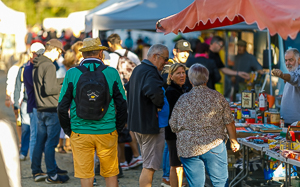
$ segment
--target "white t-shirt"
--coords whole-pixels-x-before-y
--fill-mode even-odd
[[[109,54],[110,58],[110,66],[116,68],[117,66],[118,61],[119,59],[119,55],[115,53],[111,53]],[[141,63],[137,55],[133,53],[130,51],[128,51],[128,53],[127,57],[133,62],[137,65],[139,65]],[[114,51],[118,53],[121,55],[124,55],[126,51],[126,49],[121,49]]]
[[[9,70],[7,74],[7,78],[6,85],[7,83],[6,90],[7,94],[9,95],[11,99],[11,103],[14,103],[14,93],[16,80],[19,70],[20,67],[16,66],[17,65],[13,65]],[[20,95],[19,103],[21,103],[22,100],[24,96],[23,92],[24,88],[24,85],[22,84]]]

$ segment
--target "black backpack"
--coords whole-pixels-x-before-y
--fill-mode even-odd
[[[107,111],[109,104],[111,100],[108,84],[104,74],[102,71],[108,66],[101,64],[97,69],[95,63],[91,63],[94,67],[94,71],[90,71],[90,64],[88,68],[82,65],[77,67],[82,73],[79,79],[77,84],[75,101],[76,105],[76,113],[78,117],[89,120],[99,120],[103,118]]]

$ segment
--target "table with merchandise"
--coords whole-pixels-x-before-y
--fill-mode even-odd
[[[262,167],[264,170],[264,176],[265,180],[269,182],[273,182],[270,186],[280,186],[281,183],[276,181],[272,181],[272,176],[279,175],[283,177],[285,186],[296,186],[300,185],[299,180],[295,179],[291,180],[291,176],[295,176],[296,172],[295,166],[300,167],[300,144],[295,137],[286,135],[294,132],[284,129],[287,132],[281,132],[282,129],[280,129],[280,133],[278,127],[275,127],[269,124],[260,124],[260,126],[257,124],[246,124],[236,123],[236,128],[240,128],[241,126],[245,126],[242,128],[248,128],[249,134],[251,130],[253,131],[260,131],[260,130],[269,132],[270,133],[261,132],[263,133],[252,136],[249,136],[245,138],[238,138],[238,142],[241,144],[242,154],[242,169],[235,177],[230,183],[229,186],[233,187],[245,180],[249,174],[249,150],[256,150],[260,153],[262,165]],[[264,184],[260,184],[260,186],[264,186]]]

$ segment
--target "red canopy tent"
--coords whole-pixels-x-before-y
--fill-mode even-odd
[[[256,22],[260,30],[267,28],[271,35],[279,34],[283,39],[287,39],[288,36],[294,39],[297,35],[300,29],[300,5],[298,0],[286,0],[288,1],[280,0],[231,0],[227,1],[221,0],[195,0],[192,4],[177,14],[162,19],[158,21],[156,27],[158,32],[163,32],[167,34],[171,32],[178,34],[179,31],[183,33],[204,30],[224,26],[231,25],[242,22],[246,22],[248,24],[252,24]]]
[[[250,25],[251,24],[256,23],[260,30],[268,29],[269,37],[268,45],[270,49],[270,35],[274,35],[277,33],[284,39],[290,38],[295,39],[300,29],[300,7],[299,0],[231,0],[227,1],[221,0],[195,0],[195,1],[179,13],[173,15],[158,21],[156,25],[157,32],[162,32],[167,34],[172,32],[176,34],[179,32],[185,33],[195,31],[199,31],[236,24],[241,22],[245,22]],[[272,96],[271,73],[271,49],[269,51],[269,59],[270,93]]]

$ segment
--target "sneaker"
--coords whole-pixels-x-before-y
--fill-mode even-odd
[[[126,161],[122,163],[120,163],[120,165],[122,169],[123,171],[124,169],[124,171],[129,169],[127,161]]]
[[[162,180],[161,187],[172,187],[170,185],[170,181],[168,179],[164,178]]]
[[[131,161],[128,166],[130,167],[128,168],[133,168],[138,166],[142,164],[143,162],[142,157],[140,156],[136,157],[133,157]]]
[[[69,179],[68,175],[58,175],[57,173],[57,178],[54,180],[52,177],[48,176],[45,180],[46,183],[51,184],[64,183],[69,180]]]
[[[58,175],[59,174],[61,175],[65,175],[69,172],[67,170],[63,170],[57,167],[56,171]]]
[[[97,186],[97,182],[95,177],[94,179],[93,184],[93,186]]]
[[[34,181],[37,182],[43,181],[49,176],[45,173],[41,172],[41,173],[34,174],[33,177]]]
[[[26,158],[27,157],[22,154],[21,153],[19,157],[20,161],[24,161]]]

